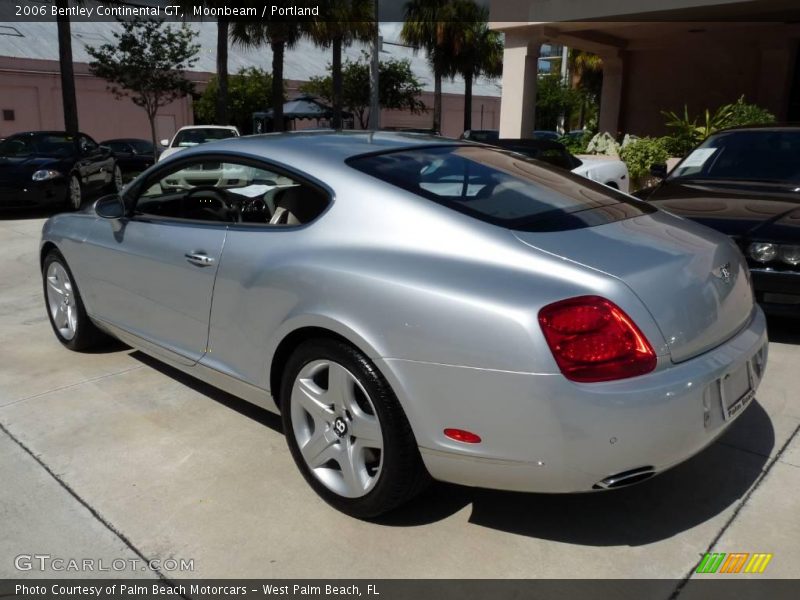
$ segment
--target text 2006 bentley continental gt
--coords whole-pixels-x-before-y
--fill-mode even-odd
[[[40,257],[46,306],[56,337],[69,349],[85,350],[110,335],[222,389],[280,413],[291,453],[309,485],[333,507],[360,518],[374,517],[410,499],[432,478],[466,485],[518,491],[575,492],[622,487],[648,478],[694,455],[716,438],[751,402],[768,360],[765,318],[755,303],[744,258],[727,237],[611,189],[500,148],[410,134],[315,132],[257,136],[227,140],[189,149],[145,171],[118,195],[102,198],[84,212],[54,216],[44,226]]]

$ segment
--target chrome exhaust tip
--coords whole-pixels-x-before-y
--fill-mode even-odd
[[[593,485],[593,489],[600,490],[617,488],[632,485],[646,480],[657,474],[653,466],[645,466],[616,474],[608,477]]]

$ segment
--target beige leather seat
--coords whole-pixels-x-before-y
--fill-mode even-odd
[[[276,225],[299,225],[312,221],[324,211],[329,201],[324,195],[309,187],[300,185],[281,189],[275,196],[275,209],[269,224]]]

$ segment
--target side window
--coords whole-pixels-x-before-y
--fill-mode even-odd
[[[85,154],[95,151],[98,147],[96,143],[85,135],[81,135],[79,138],[80,151]]]
[[[166,173],[162,171],[145,183],[136,204],[135,213],[139,215],[234,224],[248,224],[282,226],[298,225],[311,221],[324,211],[328,203],[328,197],[309,185],[268,169],[234,161],[221,162],[199,156],[195,161],[182,163]]]

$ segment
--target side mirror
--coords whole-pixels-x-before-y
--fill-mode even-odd
[[[121,198],[118,194],[112,194],[98,199],[95,204],[95,211],[98,216],[105,219],[121,219],[125,214],[125,207]]]
[[[661,179],[665,179],[667,176],[667,165],[664,163],[657,163],[650,166],[650,170],[649,171],[651,176]]]
[[[160,140],[160,146],[168,147],[169,145],[169,140],[168,139],[164,139]]]

